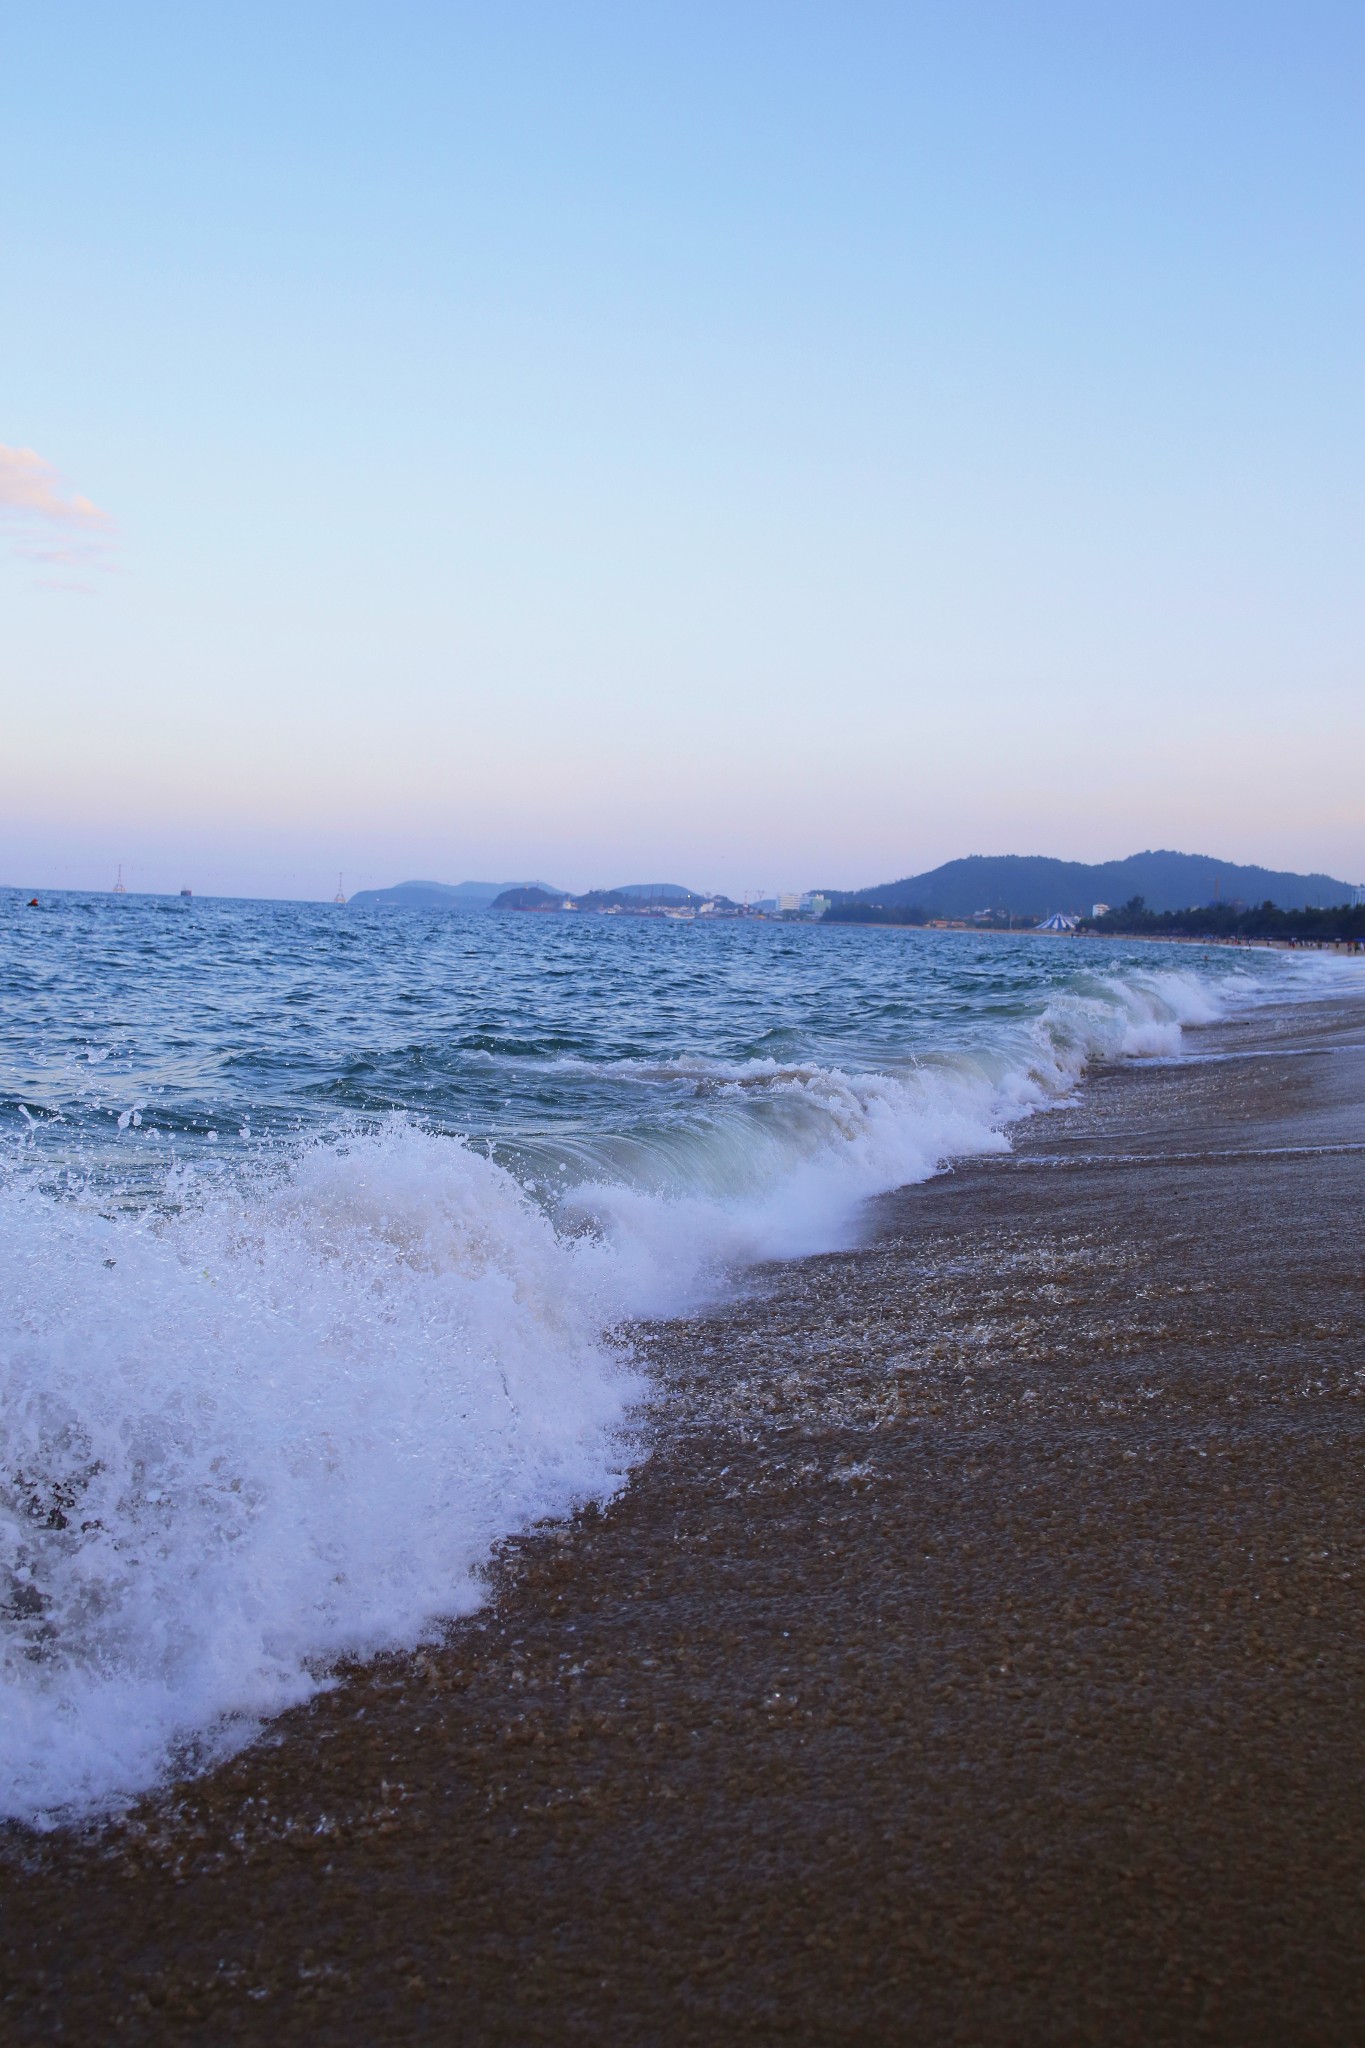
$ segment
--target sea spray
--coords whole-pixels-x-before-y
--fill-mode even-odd
[[[176,1213],[106,1216],[14,1184],[0,1192],[0,1289],[6,1325],[1,1360],[0,1592],[5,1620],[0,1681],[0,1811],[24,1817],[102,1806],[150,1784],[189,1740],[221,1754],[266,1715],[308,1695],[329,1661],[416,1640],[439,1617],[468,1611],[480,1599],[476,1574],[500,1535],[614,1490],[624,1466],[618,1431],[635,1383],[600,1337],[604,1317],[578,1254],[501,1168],[457,1143],[400,1125],[336,1146],[310,1145],[276,1185],[180,1187]]]

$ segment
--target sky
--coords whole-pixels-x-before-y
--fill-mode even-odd
[[[48,4],[9,16],[0,100],[0,883],[135,888],[309,898],[411,878],[545,879],[570,889],[662,878],[731,893],[873,884],[976,851],[1109,859],[1152,845],[1365,877],[1365,378],[1365,12],[1355,3],[735,0],[648,4],[118,4]]]

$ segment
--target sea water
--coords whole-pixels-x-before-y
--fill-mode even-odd
[[[149,898],[0,896],[0,1814],[40,1825],[99,1812],[241,1745],[266,1717],[324,1686],[336,1661],[413,1643],[480,1602],[483,1569],[500,1537],[613,1493],[641,1448],[630,1422],[645,1390],[629,1342],[631,1321],[714,1304],[760,1262],[854,1243],[869,1197],[1009,1144],[1012,1124],[1072,1094],[1093,1061],[1179,1056],[1186,1027],[1303,988],[1309,967],[1284,955],[1100,941],[697,919],[350,911],[342,907]]]

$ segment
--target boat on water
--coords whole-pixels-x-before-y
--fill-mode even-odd
[[[118,872],[116,881],[112,888],[111,893],[121,896],[127,894],[127,889],[122,877],[121,863],[118,868]]]
[[[343,875],[339,872],[337,890],[332,900],[334,905],[344,906],[347,901],[343,885]]]
[[[193,893],[191,887],[182,887],[179,893],[182,899],[191,899]]]

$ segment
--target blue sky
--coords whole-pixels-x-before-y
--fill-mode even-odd
[[[1360,877],[1362,859],[1362,91],[1365,15],[1347,6],[1167,5],[298,6],[54,5],[9,22],[0,97],[4,317],[0,333],[0,577],[4,673],[0,881],[107,886],[119,861],[133,885],[305,896],[412,875],[544,875],[572,887],[662,876],[734,891],[883,880],[971,850],[1106,858],[1156,843]]]

